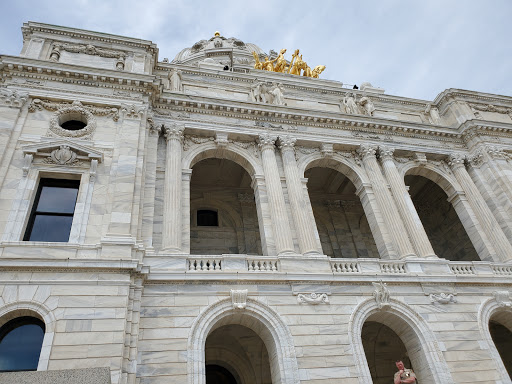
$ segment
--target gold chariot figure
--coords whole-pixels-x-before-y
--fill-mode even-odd
[[[254,68],[257,69],[264,70],[272,72],[287,73],[294,75],[309,77],[314,78],[319,78],[319,75],[325,70],[326,66],[324,65],[319,65],[311,69],[302,58],[302,55],[299,56],[299,51],[298,49],[293,52],[291,62],[288,64],[284,56],[287,50],[285,49],[281,49],[279,54],[275,59],[271,60],[267,57],[261,62],[257,53],[253,51],[252,53],[255,60]]]

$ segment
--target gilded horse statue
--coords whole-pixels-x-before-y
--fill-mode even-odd
[[[284,57],[287,49],[281,49],[279,54],[275,59],[271,60],[266,56],[264,62],[261,62],[256,52],[252,52],[255,60],[254,68],[257,69],[273,72],[286,73],[294,75],[315,78],[319,78],[319,76],[325,69],[327,67],[323,65],[319,65],[311,69],[302,58],[302,54],[300,57],[298,48],[292,55],[292,59],[289,65]]]

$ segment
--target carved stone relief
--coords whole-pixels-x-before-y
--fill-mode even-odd
[[[19,92],[16,90],[12,90],[5,88],[0,88],[0,100],[6,105],[12,107],[22,107],[28,98],[28,94],[23,92]]]
[[[250,97],[250,101],[262,103],[266,103],[276,105],[286,105],[284,97],[284,90],[282,84],[274,82],[273,83],[263,82],[259,81],[256,79],[251,86]]]
[[[456,303],[457,301],[454,294],[452,293],[445,293],[443,292],[438,294],[432,293],[429,296],[429,297],[432,303],[436,303],[436,302],[441,304]]]
[[[510,298],[510,294],[509,291],[494,291],[493,294],[494,297],[499,306],[512,309],[512,302]]]
[[[248,290],[246,289],[244,290],[231,290],[230,293],[232,301],[233,308],[237,310],[245,309],[247,304],[247,300]]]
[[[381,309],[390,305],[389,301],[390,295],[390,293],[387,287],[387,284],[382,282],[382,280],[379,282],[372,282],[372,284],[375,288],[373,295],[377,303],[379,309]]]
[[[477,119],[481,119],[483,117],[477,111],[493,112],[501,114],[508,114],[511,119],[512,119],[512,108],[503,107],[499,106],[495,106],[491,104],[487,105],[475,104],[469,104],[469,105]]]
[[[309,304],[313,305],[324,304],[330,304],[329,299],[327,294],[325,293],[307,293],[305,294],[299,293],[297,297],[297,300],[299,304]]]
[[[92,44],[82,45],[78,45],[64,44],[56,43],[52,48],[50,56],[50,60],[55,61],[59,61],[61,55],[61,51],[65,51],[73,53],[78,53],[90,55],[94,55],[107,58],[116,58],[116,69],[120,70],[124,70],[125,61],[127,54],[122,51],[110,50],[96,47]]]
[[[364,95],[358,99],[355,92],[347,92],[344,97],[341,101],[340,108],[340,112],[348,114],[360,114],[364,115],[373,116],[375,110],[375,106],[370,98]]]

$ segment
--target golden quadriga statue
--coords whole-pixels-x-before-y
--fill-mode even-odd
[[[302,60],[302,55],[299,56],[299,50],[297,49],[292,56],[292,59],[289,65],[284,57],[287,49],[281,49],[279,54],[275,59],[271,60],[266,56],[264,62],[261,62],[256,52],[252,52],[255,60],[254,68],[274,72],[287,73],[300,76],[300,75],[315,78],[319,78],[320,73],[324,71],[326,67],[323,65],[319,65],[311,69],[306,62]]]

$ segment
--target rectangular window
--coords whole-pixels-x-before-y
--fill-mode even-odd
[[[209,210],[198,210],[197,213],[197,226],[218,226],[218,216],[217,211]]]
[[[23,241],[68,242],[80,183],[79,180],[54,179],[46,178],[40,180],[38,189],[25,235]]]

